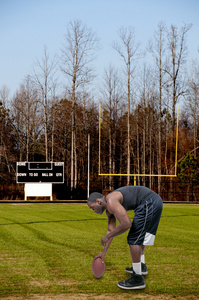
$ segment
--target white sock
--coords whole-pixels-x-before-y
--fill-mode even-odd
[[[134,270],[136,274],[141,274],[139,275],[143,274],[141,272],[141,262],[137,263],[133,263],[133,270]]]
[[[141,262],[145,264],[145,255],[143,253],[141,256]]]

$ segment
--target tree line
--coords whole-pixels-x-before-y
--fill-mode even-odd
[[[20,197],[21,188],[16,183],[16,162],[23,161],[63,161],[65,166],[65,183],[54,188],[57,199],[79,198],[86,199],[88,172],[89,167],[90,189],[108,192],[121,185],[135,184],[134,178],[129,176],[99,176],[99,102],[102,108],[101,123],[101,141],[100,172],[106,174],[157,174],[162,176],[156,177],[136,176],[136,184],[148,186],[162,195],[164,199],[173,199],[196,200],[198,189],[198,115],[199,93],[199,64],[197,60],[193,60],[187,64],[188,50],[187,37],[192,24],[184,24],[180,29],[173,25],[167,28],[163,21],[159,23],[153,37],[143,51],[140,42],[136,41],[134,27],[120,28],[118,32],[118,40],[113,42],[112,47],[117,53],[121,63],[120,69],[116,64],[106,67],[96,95],[92,89],[95,76],[94,69],[94,64],[99,41],[95,33],[79,20],[74,20],[67,25],[65,37],[60,56],[50,57],[46,46],[41,60],[37,60],[32,75],[27,75],[12,99],[9,99],[8,88],[4,86],[0,91],[0,168],[1,198]],[[163,175],[172,175],[175,171],[176,125],[176,108],[180,104],[178,157],[178,173],[181,175],[176,178],[163,177]],[[64,74],[67,82],[64,95],[59,94],[57,74],[59,65],[59,70]],[[190,192],[184,196],[185,185]],[[151,59],[149,64],[146,60],[146,54]]]

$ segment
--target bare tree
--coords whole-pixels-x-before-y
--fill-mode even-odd
[[[8,115],[8,111],[6,107],[8,107],[9,91],[9,90],[5,85],[1,87],[0,94],[0,169],[1,175],[3,170],[2,164],[3,160],[5,160],[9,172],[10,174],[10,165],[9,163],[7,150],[8,146],[8,141],[5,140],[8,135],[6,123],[7,123]]]
[[[2,150],[3,152],[3,147],[5,132],[4,133],[5,123],[5,111],[7,106],[8,108],[8,100],[9,94],[9,90],[5,85],[1,87],[0,94],[0,127],[0,162],[1,164],[1,159],[3,155]]]
[[[139,82],[138,83],[139,99],[137,111],[135,112],[135,116],[136,122],[135,126],[137,129],[136,136],[137,136],[135,144],[137,144],[137,168],[139,172],[141,171],[142,174],[154,174],[154,167],[153,169],[154,162],[154,156],[157,152],[157,143],[154,144],[154,136],[157,136],[157,93],[155,87],[154,70],[149,67],[144,62],[143,69],[139,70],[141,71]],[[146,185],[146,177],[142,177],[142,185]],[[151,188],[153,179],[153,177],[149,177],[149,184]],[[138,178],[138,183],[140,183],[139,176]],[[156,107],[156,109],[153,108]]]
[[[140,44],[135,42],[135,36],[134,29],[131,27],[127,28],[121,27],[119,30],[119,36],[120,42],[115,42],[112,47],[116,50],[123,60],[125,64],[125,70],[127,78],[127,101],[128,105],[127,122],[127,174],[130,174],[130,155],[131,157],[130,148],[130,113],[131,91],[131,82],[133,74],[135,70],[135,66],[133,62],[137,57],[138,59],[137,54]],[[127,184],[131,183],[130,182],[130,177],[127,177]]]
[[[176,124],[175,112],[176,104],[180,96],[181,96],[186,92],[185,88],[184,90],[181,83],[180,85],[180,71],[182,67],[186,60],[187,53],[186,36],[192,25],[190,24],[184,24],[186,25],[182,26],[179,32],[178,31],[177,27],[173,25],[171,25],[170,30],[168,33],[168,49],[170,53],[170,55],[168,63],[165,70],[169,77],[170,83],[171,81],[172,93],[172,126],[173,136],[174,138],[175,122]]]
[[[76,20],[69,23],[66,30],[65,43],[62,49],[62,62],[61,69],[66,76],[69,80],[69,91],[72,101],[72,127],[71,150],[71,189],[76,188],[77,180],[77,162],[76,139],[76,115],[76,103],[78,95],[78,92],[81,86],[90,83],[94,76],[92,63],[95,57],[94,52],[98,45],[98,41],[95,34],[91,29],[82,24],[81,20]]]
[[[168,81],[170,84],[172,92],[172,122],[172,147],[173,151],[171,151],[170,159],[170,163],[171,169],[174,164],[175,148],[175,131],[176,119],[175,115],[176,111],[176,105],[180,97],[186,93],[186,89],[184,88],[181,74],[181,70],[186,60],[187,53],[186,36],[192,25],[190,24],[186,24],[181,27],[180,31],[178,31],[177,27],[171,24],[170,30],[167,35],[169,56],[168,57],[168,61],[165,70],[168,76]],[[170,181],[170,186],[171,192],[173,189],[173,179],[171,176]]]
[[[162,135],[162,122],[161,118],[162,114],[162,91],[164,83],[163,81],[164,71],[163,71],[165,67],[164,65],[163,58],[165,51],[165,26],[163,22],[158,23],[158,29],[154,34],[154,38],[152,43],[151,41],[148,49],[150,53],[151,52],[155,60],[158,71],[159,92],[159,94],[158,99],[159,97],[158,106],[158,157],[157,161],[158,167],[158,175],[161,175],[162,171],[161,157],[162,153],[162,143],[161,139]],[[158,193],[160,193],[161,181],[161,177],[158,177]]]
[[[186,111],[189,112],[189,116],[191,117],[191,121],[193,125],[193,139],[194,155],[196,159],[196,155],[197,151],[196,151],[198,143],[197,136],[197,132],[199,113],[199,62],[195,60],[192,62],[191,73],[188,79],[188,84],[189,90],[188,94],[187,101],[185,104]]]
[[[104,76],[104,80],[101,92],[102,98],[101,103],[102,101],[102,106],[105,111],[107,111],[108,115],[107,121],[108,123],[108,136],[107,136],[109,140],[109,174],[115,173],[115,162],[116,140],[116,131],[118,120],[118,114],[121,109],[122,105],[122,98],[123,100],[122,93],[121,81],[119,78],[117,71],[114,67],[110,65],[109,68],[105,69]],[[109,188],[111,191],[113,187],[113,183],[112,176],[109,176]]]
[[[0,91],[0,98],[3,106],[8,106],[9,96],[10,91],[8,87],[5,85],[3,85]]]
[[[58,99],[56,95],[56,91],[57,83],[55,80],[52,84],[52,92],[51,109],[51,117],[50,115],[51,121],[51,160],[53,163],[54,159],[54,144],[55,122],[55,118],[56,110],[55,108],[58,101]]]
[[[36,89],[34,88],[29,76],[27,76],[23,83],[20,87],[19,91],[17,91],[15,96],[12,102],[12,108],[11,112],[13,121],[13,126],[14,126],[18,142],[18,147],[20,155],[19,160],[20,158],[20,162],[24,156],[26,161],[29,161],[31,152],[32,152],[32,158],[34,155],[32,148],[36,142],[37,138],[38,138],[41,127],[39,121],[40,117],[39,110],[40,112],[38,97]]]
[[[36,71],[34,68],[34,79],[37,86],[40,91],[41,95],[42,103],[44,111],[44,122],[45,142],[45,151],[46,161],[48,161],[48,129],[47,131],[48,125],[48,110],[49,98],[49,94],[53,87],[54,82],[53,81],[55,75],[57,64],[57,59],[56,55],[51,61],[47,51],[47,47],[45,45],[44,47],[44,54],[41,60],[41,63],[37,58],[36,65]]]

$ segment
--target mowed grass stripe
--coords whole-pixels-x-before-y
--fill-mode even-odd
[[[99,216],[95,214],[84,204],[30,204],[21,205],[1,204],[0,217],[0,297],[16,295],[27,296],[31,294],[76,294],[80,293],[117,294],[124,293],[117,286],[117,281],[129,278],[124,270],[126,266],[130,266],[131,262],[128,246],[126,242],[127,233],[115,238],[105,258],[106,271],[103,277],[98,280],[93,277],[91,266],[93,258],[103,250],[99,240],[106,234],[107,226],[107,220],[105,215]],[[141,293],[146,294],[170,294],[174,296],[199,295],[199,248],[198,244],[199,238],[199,205],[173,205],[165,204],[156,238],[155,245],[151,247],[146,247],[146,262],[150,273],[146,278],[146,289]],[[133,218],[133,211],[128,214]],[[132,296],[132,291],[129,296]]]

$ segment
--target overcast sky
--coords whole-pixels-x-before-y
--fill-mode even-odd
[[[32,73],[36,59],[41,60],[44,50],[45,44],[51,57],[55,54],[60,55],[67,24],[72,20],[79,19],[85,24],[93,29],[99,38],[101,43],[101,48],[98,52],[98,57],[95,64],[97,73],[102,76],[103,71],[111,62],[114,66],[118,64],[119,56],[111,46],[113,40],[118,40],[117,31],[121,26],[133,26],[135,30],[135,39],[141,43],[142,50],[146,47],[148,40],[152,38],[159,22],[164,21],[167,26],[176,25],[179,29],[185,22],[194,24],[188,34],[188,39],[189,59],[195,58],[199,58],[199,0],[88,0],[0,0],[0,90],[4,84],[10,89],[10,98],[15,93],[19,86],[27,75]]]

